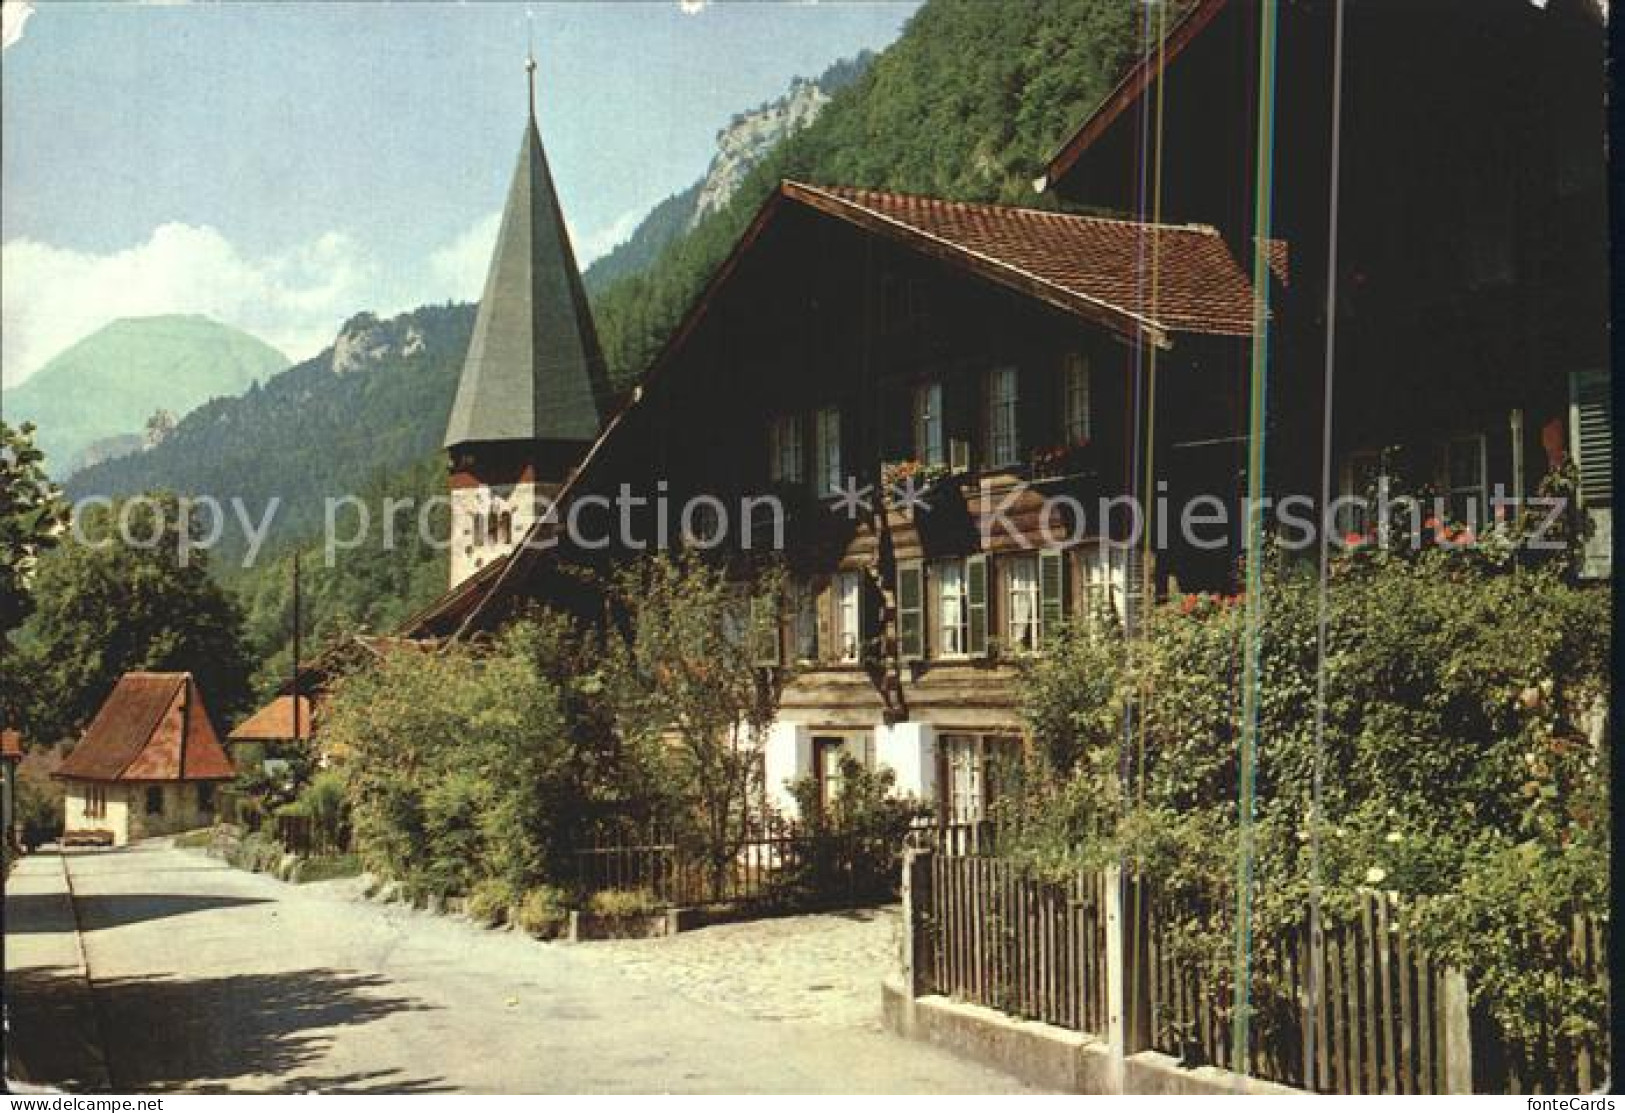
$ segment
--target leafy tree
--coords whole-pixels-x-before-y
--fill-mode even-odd
[[[589,807],[606,760],[594,750],[603,735],[593,722],[591,671],[576,632],[563,618],[539,612],[507,629],[493,644],[484,647],[454,646],[435,653],[399,652],[340,681],[328,699],[318,740],[345,783],[358,850],[370,868],[428,894],[465,894],[491,879],[510,892],[524,892],[559,876],[576,817]]]
[[[33,609],[29,580],[41,554],[55,546],[68,514],[57,489],[49,483],[43,466],[44,456],[34,444],[34,427],[27,422],[15,429],[0,420],[0,639],[19,628]]]
[[[222,725],[247,706],[252,666],[238,606],[209,576],[207,552],[196,548],[197,534],[184,524],[179,501],[171,495],[156,495],[107,508],[86,509],[69,539],[40,562],[35,584],[37,609],[26,630],[26,648],[37,689],[32,726],[38,739],[70,736],[88,722],[122,674],[131,670],[188,671],[196,676],[211,714]],[[129,527],[123,531],[136,545],[120,537],[120,519]]]
[[[752,599],[719,568],[692,554],[660,554],[617,573],[611,591],[624,622],[625,636],[613,641],[609,654],[609,695],[621,734],[651,766],[663,770],[678,821],[691,824],[709,862],[716,890],[747,836],[755,804],[763,788],[760,750],[776,714],[782,675],[758,667],[760,640],[769,634],[780,595],[781,577],[775,570],[762,573],[751,586]]]

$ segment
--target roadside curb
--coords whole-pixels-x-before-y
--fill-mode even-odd
[[[63,881],[64,890],[72,919],[75,950],[77,954],[81,987],[88,1001],[93,1029],[87,1042],[97,1073],[88,1080],[87,1089],[109,1093],[112,1089],[111,1074],[106,1050],[105,1025],[100,1002],[95,993],[83,936],[84,931],[77,903],[77,896],[65,856],[59,847],[56,857]]]

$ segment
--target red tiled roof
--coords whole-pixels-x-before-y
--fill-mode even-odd
[[[786,182],[785,194],[836,216],[899,239],[1061,307],[1098,319],[1121,332],[1143,332],[1161,344],[1173,333],[1251,336],[1254,307],[1251,283],[1216,230],[1200,225],[1162,225],[1005,206],[945,201],[927,197],[841,187],[819,187]]]
[[[233,742],[254,741],[276,741],[303,740],[311,737],[312,700],[303,694],[298,697],[299,714],[298,733],[295,733],[294,710],[294,698],[290,695],[278,695],[230,732],[228,739]]]
[[[99,781],[133,780],[137,781],[228,780],[236,774],[211,725],[197,685],[189,673],[130,672],[122,676],[77,745],[55,773],[60,778]]]

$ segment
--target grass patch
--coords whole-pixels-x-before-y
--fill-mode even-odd
[[[311,857],[300,861],[292,878],[297,883],[310,883],[359,876],[363,870],[359,854],[338,854]]]
[[[193,849],[206,849],[211,846],[214,835],[214,830],[211,826],[182,833],[174,837],[174,846],[178,848]]]

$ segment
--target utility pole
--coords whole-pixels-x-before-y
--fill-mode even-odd
[[[295,743],[303,742],[302,715],[299,687],[301,648],[300,554],[295,548],[292,564],[292,617],[293,621],[291,674],[293,735]]]

